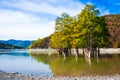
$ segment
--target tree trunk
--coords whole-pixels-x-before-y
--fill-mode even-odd
[[[71,56],[71,49],[69,47],[68,52]]]
[[[92,50],[91,57],[95,57],[96,52],[96,48],[92,48]]]
[[[75,56],[78,57],[79,56],[79,52],[77,47],[76,50],[76,52]]]
[[[89,50],[88,53],[88,58],[91,58],[91,50]]]
[[[65,57],[69,56],[68,49],[66,48],[62,50],[64,57]]]
[[[90,58],[91,58],[91,52],[89,48],[86,48],[85,51],[85,57]]]
[[[100,57],[100,50],[98,46],[97,51],[97,57]]]
[[[62,55],[62,49],[59,48],[58,50],[57,48],[58,56]]]
[[[85,55],[84,47],[82,48],[83,54],[84,57]]]

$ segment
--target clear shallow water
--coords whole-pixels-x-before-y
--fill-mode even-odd
[[[23,50],[11,50],[13,51],[9,50],[7,50],[3,51],[3,49],[0,53],[0,70],[2,70],[8,72],[16,72],[24,74],[40,75],[47,76],[52,76],[52,73],[49,67],[50,66],[41,62],[39,63],[34,59],[30,57],[27,51]]]
[[[30,53],[28,55],[28,52],[24,50],[0,50],[0,70],[2,70],[8,72],[16,72],[24,74],[40,75],[47,76],[54,76],[52,75],[59,76],[74,76],[91,75],[109,75],[120,74],[120,56],[119,54],[113,55],[104,55],[100,58],[85,59],[84,57],[75,58],[74,56],[70,56],[66,58],[65,58],[62,56],[58,57],[57,55],[52,55],[50,56],[46,54]]]

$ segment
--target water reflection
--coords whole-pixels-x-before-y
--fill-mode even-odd
[[[36,52],[32,53],[28,53],[24,51],[20,50],[6,51],[7,50],[3,51],[4,50],[0,51],[0,70],[6,71],[23,73],[28,74],[37,75],[52,76],[54,73],[54,76],[74,76],[91,75],[109,75],[120,74],[120,54],[112,55],[102,55],[102,57],[100,58],[90,58],[92,59],[84,58],[84,57],[80,55],[80,57],[70,56],[69,57],[59,56],[55,54],[50,55],[49,56],[47,52],[45,53],[40,53]]]
[[[87,57],[87,59],[83,57],[77,57],[75,58],[74,56],[70,56],[65,58],[62,56],[57,57],[59,56],[57,55],[50,55],[50,56],[46,54],[40,54],[30,53],[30,56],[39,62],[42,62],[49,65],[51,70],[53,71],[51,72],[55,75],[53,76],[75,76],[90,75],[110,75],[119,74],[120,72],[120,67],[119,69],[120,63],[120,56],[118,55],[110,55],[112,56],[108,55],[111,57],[107,57],[103,55],[103,57],[98,59],[99,58],[89,59]]]
[[[89,58],[85,58],[86,62],[91,66],[91,59]]]
[[[0,52],[0,70],[8,72],[17,72],[23,74],[39,75],[48,76],[52,76],[52,73],[49,67],[49,65],[47,65],[48,63],[45,64],[41,61],[40,60],[38,64],[37,60],[32,59],[27,52],[26,50],[26,52],[23,50],[18,50],[20,51],[16,50],[15,51],[13,50],[3,50],[1,51]]]

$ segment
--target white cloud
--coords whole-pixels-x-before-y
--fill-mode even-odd
[[[10,8],[7,9],[0,9],[0,25],[1,23],[0,30],[0,37],[4,39],[8,39],[12,38],[17,39],[34,39],[41,38],[53,33],[54,29],[54,21],[50,19],[48,19],[50,18],[45,16],[52,15],[53,15],[54,18],[62,14],[60,13],[66,12],[72,15],[75,15],[80,12],[84,5],[84,4],[81,3],[77,1],[71,0],[69,2],[66,0],[43,0],[45,1],[39,0],[13,0],[9,1],[5,0],[1,2],[1,4]]]
[[[115,5],[120,5],[120,3],[115,3]]]
[[[54,18],[54,20],[57,16],[61,15],[61,13],[65,12],[73,16],[73,15],[77,15],[83,9],[84,5],[84,4],[77,0],[43,0],[10,0],[4,0],[0,2],[0,3],[4,8],[0,8],[0,38],[3,39],[12,39],[10,38],[17,39],[35,39],[44,37],[49,35],[53,33],[54,31],[54,22],[53,18],[51,20],[50,17],[55,17]],[[103,14],[107,14],[110,12],[102,9],[101,10]]]
[[[17,23],[26,23],[30,22],[28,23],[35,21],[39,21],[40,19],[40,18],[32,16],[33,15],[23,13],[23,12],[18,11],[14,11],[2,9],[0,9],[0,23],[12,23],[10,22]]]
[[[30,15],[17,11],[1,10],[0,11],[0,25],[1,23],[0,30],[0,36],[2,40],[2,38],[7,39],[13,38],[16,39],[32,39],[30,40],[36,39],[40,37],[43,37],[48,36],[48,35],[53,33],[54,29],[54,25],[50,23],[53,22],[51,23],[55,22],[53,21],[50,22],[44,19],[41,19],[35,16]]]
[[[101,8],[98,8],[100,12],[100,15],[106,15],[110,14],[110,11],[104,7],[99,7]]]
[[[105,11],[101,11],[101,15],[109,15],[110,14],[109,10],[103,10]]]
[[[28,0],[30,1],[26,0],[14,0],[10,2],[3,1],[3,5],[4,4],[8,6],[18,8],[24,10],[26,10],[39,13],[46,13],[57,16],[64,12],[66,12],[72,15],[75,15],[80,12],[84,5],[84,4],[81,3],[77,1],[71,0],[67,1],[69,0],[46,0],[42,1],[38,0]]]

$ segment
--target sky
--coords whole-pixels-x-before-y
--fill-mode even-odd
[[[35,40],[39,38],[43,38],[48,36],[54,32],[54,25],[56,17],[61,15],[61,14],[65,12],[72,16],[77,16],[75,15],[79,14],[86,4],[90,4],[95,5],[97,9],[101,12],[101,15],[116,14],[120,14],[120,0],[0,0],[0,40],[16,39],[17,40]]]

